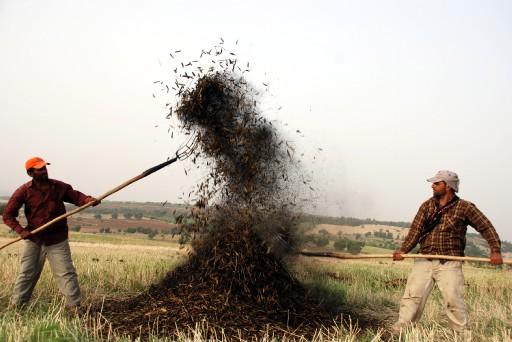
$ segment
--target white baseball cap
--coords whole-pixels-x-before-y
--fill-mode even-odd
[[[460,182],[458,175],[454,172],[446,170],[440,170],[432,177],[427,179],[428,182],[438,182],[443,181],[456,192],[458,192],[459,184],[459,180]]]

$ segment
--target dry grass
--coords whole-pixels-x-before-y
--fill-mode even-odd
[[[314,341],[373,341],[387,340],[385,330],[396,318],[399,301],[410,266],[408,262],[394,263],[390,261],[331,261],[302,257],[294,268],[295,274],[306,283],[321,289],[326,300],[341,306],[343,312],[379,322],[363,331],[354,325],[346,326],[334,323],[314,336]],[[81,285],[85,304],[100,302],[104,296],[126,297],[140,292],[157,281],[169,270],[180,262],[183,252],[174,244],[163,246],[149,246],[146,238],[127,244],[107,244],[78,242],[72,244],[73,257]],[[36,289],[31,306],[25,311],[7,311],[8,301],[19,265],[19,254],[23,243],[17,243],[0,252],[1,269],[0,277],[0,341],[16,342],[27,341],[133,341],[135,336],[100,335],[100,329],[86,328],[86,318],[68,318],[62,311],[62,299],[46,267]],[[489,268],[477,268],[466,265],[466,300],[471,319],[472,341],[512,341],[512,279],[510,270],[497,270]],[[403,336],[395,337],[395,341],[457,341],[462,340],[448,329],[442,308],[442,300],[438,291],[434,291],[426,307],[424,316],[419,325],[406,331]],[[180,331],[177,341],[202,341],[213,332],[206,321],[191,329]],[[300,337],[288,332],[279,337],[262,332],[261,341],[283,341],[300,340]],[[221,331],[217,328],[214,335],[218,341],[226,340]],[[171,341],[164,338],[154,338],[153,341]],[[154,326],[153,330],[156,334],[159,326]]]

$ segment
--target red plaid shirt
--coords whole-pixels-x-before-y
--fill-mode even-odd
[[[423,228],[428,220],[434,213],[439,208],[439,204],[436,199],[432,197],[421,205],[414,219],[409,232],[400,250],[406,253],[411,250],[420,242],[420,253],[425,254],[463,256],[466,242],[466,236],[467,226],[469,225],[476,229],[487,241],[492,252],[501,252],[501,242],[499,237],[491,222],[487,218],[473,203],[460,199],[451,207],[444,212],[438,225],[421,241],[419,241],[422,233]]]
[[[70,185],[57,180],[49,179],[50,185],[48,192],[43,192],[32,185],[32,180],[24,184],[16,190],[9,200],[4,210],[2,215],[4,223],[12,229],[19,233],[24,229],[17,219],[21,207],[24,206],[24,212],[28,223],[26,229],[31,231],[39,227],[66,212],[64,202],[72,203],[78,206],[82,206],[90,201],[91,197],[73,189]],[[63,241],[68,238],[68,229],[67,220],[64,219],[55,223],[47,229],[32,236],[30,236],[30,240],[40,244],[52,245]]]

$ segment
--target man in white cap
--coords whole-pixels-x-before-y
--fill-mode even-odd
[[[393,259],[397,261],[404,259],[402,255],[411,251],[419,242],[420,246],[420,253],[434,255],[464,256],[466,230],[468,225],[476,229],[485,239],[488,243],[490,248],[490,262],[494,265],[499,265],[503,263],[501,252],[501,243],[498,235],[492,224],[478,208],[472,203],[459,198],[456,194],[459,189],[459,178],[455,172],[443,170],[427,180],[432,183],[433,196],[421,205],[413,221],[409,232],[400,249],[394,252]],[[393,333],[399,333],[401,329],[406,327],[420,320],[427,298],[436,283],[442,294],[446,313],[450,327],[459,333],[467,330],[468,318],[464,301],[464,280],[461,261],[415,259],[400,305],[399,318],[392,328]]]

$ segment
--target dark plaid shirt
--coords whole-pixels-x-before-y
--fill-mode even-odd
[[[413,249],[420,241],[420,253],[425,254],[442,255],[463,256],[466,242],[465,236],[468,224],[476,229],[487,241],[492,252],[501,252],[501,243],[498,235],[492,224],[486,217],[473,203],[460,199],[451,207],[444,212],[438,225],[421,241],[422,230],[428,220],[438,208],[439,204],[436,199],[432,197],[421,205],[414,219],[409,232],[400,250],[406,253]]]
[[[66,202],[81,206],[89,202],[92,198],[80,192],[73,189],[70,185],[57,180],[49,179],[50,185],[48,191],[44,192],[33,186],[32,181],[24,184],[16,190],[9,200],[4,210],[2,215],[4,223],[12,229],[19,233],[24,229],[17,219],[21,207],[24,206],[24,212],[28,223],[26,229],[31,231],[39,227],[66,212],[64,202]],[[68,238],[68,231],[67,220],[64,219],[55,223],[50,227],[30,237],[30,240],[40,244],[52,245],[63,241]]]

